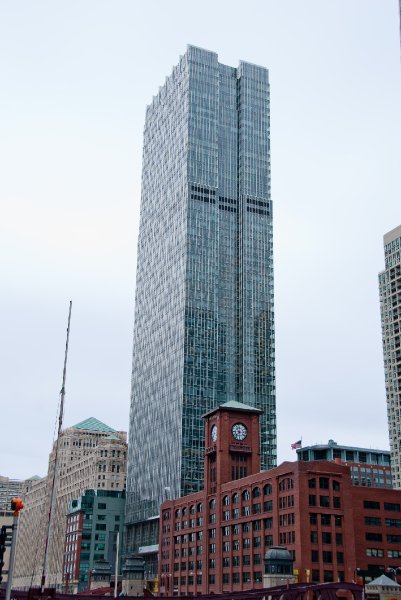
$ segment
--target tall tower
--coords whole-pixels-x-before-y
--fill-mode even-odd
[[[380,301],[383,349],[388,422],[393,483],[394,487],[401,488],[401,418],[400,414],[401,408],[401,225],[384,235],[385,270],[379,274]]]
[[[158,514],[160,501],[194,492],[202,488],[204,444],[202,415],[228,400],[239,401],[261,409],[261,465],[265,468],[276,466],[275,375],[274,340],[272,208],[270,189],[269,88],[268,70],[242,61],[237,69],[219,63],[216,53],[190,46],[147,109],[144,136],[141,211],[138,251],[127,489],[127,549],[132,550],[145,540],[135,536],[136,524]]]
[[[205,434],[206,446],[204,464],[204,487],[207,495],[216,494],[221,484],[243,478],[260,472],[260,431],[259,422],[261,411],[235,401],[230,401],[218,407],[206,415]]]

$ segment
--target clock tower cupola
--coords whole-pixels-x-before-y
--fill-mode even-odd
[[[205,458],[204,469],[205,489],[208,495],[216,493],[218,486],[229,481],[237,480],[260,471],[260,430],[259,419],[262,411],[251,406],[235,401],[230,401],[205,414]]]

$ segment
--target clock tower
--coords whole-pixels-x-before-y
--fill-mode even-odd
[[[230,401],[216,408],[205,415],[205,459],[204,468],[205,490],[207,494],[215,494],[221,484],[245,477],[260,472],[260,430],[259,419],[262,411],[251,406],[235,401]]]

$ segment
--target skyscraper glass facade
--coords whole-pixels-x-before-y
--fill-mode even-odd
[[[127,489],[126,521],[129,548],[129,525],[157,514],[161,500],[188,494],[203,488],[203,414],[229,400],[237,400],[264,410],[261,420],[261,468],[276,466],[275,372],[274,339],[272,207],[270,190],[269,87],[268,70],[242,61],[237,69],[219,63],[217,54],[190,46],[147,110],[144,138],[141,211],[138,252]]]
[[[383,349],[388,422],[393,486],[401,489],[401,417],[400,413],[401,401],[401,225],[384,235],[385,270],[379,274],[380,301]]]

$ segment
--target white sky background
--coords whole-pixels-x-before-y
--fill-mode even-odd
[[[219,0],[188,1],[80,0],[3,0],[0,5],[0,300],[0,389],[1,407],[0,474],[17,478],[45,474],[54,431],[62,371],[69,299],[73,302],[66,394],[65,427],[94,416],[117,429],[128,429],[136,251],[139,217],[142,138],[145,108],[189,43],[219,52],[219,61],[236,67],[240,58],[270,68],[271,85],[272,196],[274,204],[278,462],[296,457],[289,445],[301,437],[305,445],[334,439],[343,444],[388,448],[388,444],[377,274],[384,266],[382,234],[401,224],[401,80],[398,4],[397,0]]]

